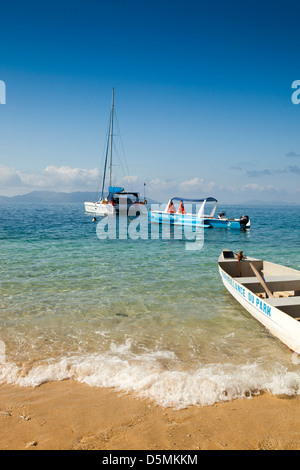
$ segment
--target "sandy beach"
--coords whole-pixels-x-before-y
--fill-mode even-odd
[[[221,403],[206,407],[195,406],[180,410],[160,407],[149,401],[145,401],[130,395],[123,395],[111,389],[94,388],[72,381],[46,383],[36,388],[23,388],[5,385],[0,385],[0,424],[1,428],[0,449],[77,450],[247,450],[300,450],[300,398],[276,397],[266,394],[254,398]]]

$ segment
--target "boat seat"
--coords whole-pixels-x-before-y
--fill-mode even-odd
[[[270,305],[281,310],[293,318],[297,321],[300,321],[300,296],[292,296],[294,297],[273,298],[269,298],[265,301]]]
[[[266,284],[271,292],[282,291],[300,291],[300,277],[292,276],[265,276],[264,279]],[[264,292],[263,288],[256,276],[250,277],[238,277],[234,279],[245,287],[252,291],[257,293]]]
[[[269,304],[275,307],[291,306],[295,306],[299,305],[300,308],[300,296],[292,296],[290,297],[273,298],[269,298],[265,301]]]

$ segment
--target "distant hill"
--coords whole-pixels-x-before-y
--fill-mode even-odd
[[[4,196],[0,196],[0,203],[33,203],[37,204],[70,203],[84,203],[84,201],[95,201],[100,196],[93,192],[73,192],[69,193],[65,192],[45,191],[34,191],[29,193],[10,197]],[[250,200],[239,203],[238,205],[251,206],[282,205],[293,206],[298,204],[292,202],[288,203],[281,201],[268,202],[260,200]],[[158,204],[161,203],[150,198],[147,198],[148,204]],[[228,203],[231,205],[237,205],[236,204]]]
[[[259,205],[263,206],[269,205],[274,206],[293,206],[298,204],[293,202],[276,201],[271,201],[265,202],[267,201],[258,200],[254,199],[256,200],[249,200],[244,202],[243,205],[251,206],[252,205]]]
[[[66,193],[62,192],[46,191],[34,191],[23,195],[11,196],[13,197],[0,196],[0,202],[15,203],[77,203],[83,202],[86,200],[95,200],[95,193],[83,192]]]
[[[84,201],[93,201],[97,200],[97,195],[93,192],[74,192],[70,193],[49,191],[34,191],[23,195],[19,195],[10,197],[4,196],[0,196],[0,203],[84,203]],[[148,204],[157,203],[153,199],[148,199]]]

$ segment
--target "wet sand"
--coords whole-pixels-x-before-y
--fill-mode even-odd
[[[35,388],[20,388],[16,386],[0,385],[0,449],[77,450],[219,450],[255,450],[259,449],[274,450],[300,450],[300,398],[276,397],[266,394],[254,398],[221,403],[206,407],[195,406],[182,410],[165,409],[150,402],[128,395],[121,394],[111,389],[92,388],[86,385],[69,380],[64,382],[47,383]]]

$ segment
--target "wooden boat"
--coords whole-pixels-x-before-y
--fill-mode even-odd
[[[244,256],[241,251],[237,254],[232,251],[227,250],[223,250],[218,261],[220,275],[225,286],[237,301],[272,334],[286,345],[292,351],[300,354],[300,271],[259,259],[252,258]]]

